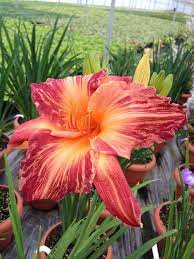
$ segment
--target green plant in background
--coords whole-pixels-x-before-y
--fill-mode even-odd
[[[1,135],[7,128],[9,124],[12,119],[12,114],[13,106],[10,99],[7,94],[7,88],[6,88],[9,78],[11,70],[16,59],[17,53],[18,55],[17,50],[13,50],[13,52],[12,59],[7,62],[6,62],[5,58],[5,54],[6,54],[3,48],[1,48],[0,51],[0,138],[1,136]],[[2,45],[2,39],[0,36],[0,45]],[[1,23],[0,25],[1,27]]]
[[[162,258],[166,259],[170,258],[175,259],[189,259],[193,249],[194,245],[194,206],[190,199],[189,190],[187,186],[183,185],[182,177],[180,172],[181,184],[181,192],[182,196],[176,201],[174,199],[174,191],[172,187],[171,192],[171,200],[169,212],[168,223],[168,230],[175,228],[177,229],[177,232],[173,239],[171,238],[167,238],[164,246]]]
[[[91,54],[85,54],[84,60],[83,63],[83,75],[88,74],[92,74],[100,71],[101,69],[100,59],[98,55],[93,53],[89,53]]]
[[[110,56],[109,62],[109,66],[111,74],[120,76],[127,75],[133,75],[140,58],[140,56],[137,52],[136,48],[127,48],[127,46],[123,47],[125,48],[119,48],[116,53],[109,50]]]
[[[105,205],[101,201],[96,194],[93,197],[93,205],[91,206],[85,219],[77,222],[72,223],[66,230],[61,238],[52,250],[48,257],[54,259],[62,258],[70,246],[72,248],[67,258],[78,258],[76,259],[93,258],[91,259],[99,258],[118,237],[126,230],[127,226],[120,227],[120,222],[117,220],[112,218],[111,216],[106,218],[99,226],[97,223],[103,210],[105,209]]]
[[[174,75],[170,74],[166,76],[164,70],[163,70],[158,73],[154,72],[151,77],[149,82],[149,86],[154,86],[156,89],[157,94],[159,94],[161,96],[168,96],[169,93],[172,87],[173,83],[173,76]]]
[[[138,149],[133,149],[130,159],[124,158],[119,158],[119,160],[120,164],[123,169],[133,164],[146,164],[152,161],[152,156],[153,152],[152,148],[142,148]]]
[[[71,248],[68,258],[82,259],[87,257],[93,259],[98,258],[105,252],[106,252],[109,246],[122,235],[127,228],[127,226],[120,226],[120,222],[111,216],[107,217],[99,226],[97,223],[103,210],[105,209],[105,205],[100,200],[96,193],[93,195],[93,205],[89,208],[89,212],[85,218],[79,219],[79,217],[75,217],[74,221],[69,221],[69,225],[51,252],[47,257],[51,259],[62,259],[68,248]],[[25,259],[23,237],[20,218],[18,214],[16,201],[14,191],[13,180],[12,178],[8,160],[5,154],[6,168],[6,172],[10,198],[10,204],[9,208],[17,250],[18,258]],[[128,257],[128,259],[135,259],[140,257],[148,251],[154,245],[161,240],[176,233],[176,230],[171,230],[161,236],[150,240],[144,244]],[[83,208],[85,205],[86,199],[81,202],[82,206],[75,206],[80,197],[75,195],[70,198],[70,195],[65,202],[67,203],[66,212],[70,209],[77,208],[75,215],[79,215],[78,209]],[[136,192],[140,188],[156,180],[151,180],[133,187],[133,191]],[[37,245],[40,246],[41,232],[41,227],[39,230]],[[39,249],[37,249],[37,253],[34,257],[35,259],[39,259]],[[142,212],[144,213],[149,208],[143,207]],[[65,200],[61,203],[64,205]]]
[[[76,73],[76,65],[78,65],[80,61],[78,54],[72,56],[72,43],[68,35],[68,30],[71,20],[68,23],[61,32],[60,37],[57,37],[57,31],[62,28],[58,24],[58,20],[57,18],[51,30],[38,35],[37,24],[32,24],[30,32],[24,23],[18,23],[12,40],[12,35],[6,26],[3,20],[1,20],[1,27],[0,34],[3,39],[0,46],[4,52],[5,61],[9,64],[13,57],[16,49],[17,51],[17,55],[11,69],[8,84],[9,96],[20,113],[24,114],[27,120],[28,119],[36,117],[36,112],[33,104],[31,98],[30,84],[32,83],[44,81],[49,77],[56,78],[63,78],[69,75],[72,75]]]
[[[173,85],[168,95],[172,100],[174,102],[178,102],[179,98],[182,93],[187,93],[191,90],[192,86],[192,78],[194,70],[194,49],[193,45],[186,44],[183,40],[179,45],[175,45],[172,38],[168,46],[164,48],[159,40],[155,42],[153,49],[152,72],[156,72],[159,73],[162,69],[168,74],[173,74],[174,79],[173,81]]]
[[[7,180],[9,191],[9,201],[10,199],[9,209],[10,221],[11,219],[13,231],[16,242],[16,246],[18,257],[18,258],[23,259],[25,259],[24,250],[23,234],[22,232],[21,221],[18,213],[16,197],[15,196],[13,181],[12,177],[9,163],[7,157],[6,153],[4,156],[5,162],[6,172]]]
[[[65,195],[65,196],[62,201],[60,201],[59,205],[60,215],[62,222],[63,231],[65,232],[66,229],[75,221],[77,221],[84,218],[85,217],[85,213],[84,213],[87,206],[89,207],[90,205],[90,194],[87,195],[83,194],[68,194],[70,195]]]

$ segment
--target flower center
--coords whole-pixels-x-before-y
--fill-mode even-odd
[[[80,132],[84,135],[89,135],[93,136],[98,134],[99,132],[99,126],[96,122],[92,116],[92,111],[83,113],[78,112],[73,114],[73,112],[70,116],[69,120],[69,127],[71,130],[75,130]]]

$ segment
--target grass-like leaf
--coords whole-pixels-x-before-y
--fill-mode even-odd
[[[4,155],[6,171],[7,180],[9,191],[9,197],[10,201],[9,208],[10,219],[12,223],[12,226],[15,239],[18,257],[18,258],[23,259],[25,259],[24,251],[23,238],[21,223],[20,218],[18,212],[16,199],[14,189],[13,181],[10,168],[8,159],[6,154]]]

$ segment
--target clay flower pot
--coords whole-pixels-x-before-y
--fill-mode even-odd
[[[188,98],[190,98],[192,95],[190,92],[189,93],[185,93],[181,94],[180,98],[178,103],[181,105],[182,105],[187,102]]]
[[[181,181],[180,177],[179,170],[183,169],[185,166],[185,164],[181,164],[180,166],[176,168],[173,174],[174,179],[176,183],[176,194],[177,198],[181,196]],[[194,187],[190,187],[190,194],[191,200],[193,203],[194,199]],[[194,163],[192,164],[189,165],[194,168]]]
[[[160,217],[160,212],[163,206],[170,204],[170,201],[166,201],[168,202],[165,202],[160,205],[156,208],[155,207],[153,217],[153,221],[155,228],[155,229],[158,235],[161,235],[165,233],[166,232],[166,228],[162,221]],[[159,250],[161,251],[163,250],[164,242],[163,240],[159,242]],[[191,253],[194,254],[194,251]]]
[[[189,131],[189,136],[194,137],[194,127],[189,123],[188,122],[187,127]]]
[[[189,139],[189,162],[192,164],[194,164],[194,146],[190,141]],[[194,137],[194,136],[192,137],[193,139]]]
[[[166,202],[165,202],[160,205],[156,208],[154,208],[153,220],[156,231],[159,234],[157,235],[161,235],[165,233],[166,232],[166,228],[163,223],[160,217],[160,212],[163,206],[170,204],[170,202],[168,201]]]
[[[62,222],[59,222],[49,228],[45,233],[42,238],[40,242],[41,247],[42,246],[46,246],[45,245],[47,238],[51,233],[54,229],[62,224]],[[113,255],[113,251],[112,246],[109,246],[106,257],[106,259],[112,259]],[[46,259],[46,256],[44,252],[41,252],[39,258],[40,259]]]
[[[57,202],[50,200],[46,200],[46,199],[44,200],[37,200],[30,202],[30,205],[34,208],[36,209],[45,211],[50,210],[56,207],[57,206]]]
[[[19,127],[23,122],[24,116],[21,114],[17,114],[14,118],[13,124],[15,129]]]
[[[153,153],[152,157],[152,161],[146,164],[133,164],[129,166],[128,166],[124,173],[125,176],[130,187],[132,187],[138,183],[138,182],[142,182],[147,174],[149,172],[155,167],[156,163],[156,159]]]
[[[24,200],[24,204],[32,206],[33,208],[39,210],[43,211],[47,211],[52,209],[56,207],[57,206],[57,202],[56,202],[52,200],[45,199],[43,200],[36,200],[29,202],[25,202]],[[19,178],[23,177],[22,176],[22,173],[20,169],[19,174]]]
[[[6,149],[5,147],[3,150],[0,150],[0,175],[2,175],[5,171],[5,163],[4,159],[3,155],[4,157],[4,153]],[[7,135],[3,134],[2,135],[3,138],[6,142],[6,139],[8,143],[9,141],[9,137]],[[0,141],[1,143],[1,139],[0,137]]]
[[[10,243],[12,238],[12,224],[10,219],[8,218],[0,223],[0,251],[4,250]],[[23,209],[23,202],[21,197],[18,192],[15,191],[15,192],[17,199],[17,206],[18,212],[20,217],[22,217]],[[8,187],[4,185],[0,185],[0,189],[8,189]]]

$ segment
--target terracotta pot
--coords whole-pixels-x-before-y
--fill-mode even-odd
[[[6,149],[5,149],[1,151],[0,152],[0,175],[2,175],[5,171],[5,165],[4,156],[3,158],[4,154],[4,153]],[[7,138],[8,142],[9,141],[9,137],[7,135],[3,134],[4,137]]]
[[[8,219],[1,222],[0,225],[0,251],[4,250],[10,243],[12,238],[12,224],[10,219],[8,217]],[[23,201],[21,197],[18,192],[15,191],[15,192],[17,199],[17,206],[18,212],[20,217],[22,217],[23,209]],[[0,185],[0,189],[8,189],[8,187],[4,185]]]
[[[52,226],[46,231],[41,240],[40,243],[41,246],[44,246],[46,242],[47,237],[48,237],[55,228],[62,224],[62,222],[58,222],[58,223]],[[109,246],[108,249],[106,257],[106,259],[112,259],[113,255],[113,251],[112,246]],[[44,252],[41,252],[39,258],[40,259],[46,259],[46,256]]]
[[[56,207],[57,206],[57,202],[50,200],[46,200],[47,199],[43,200],[36,200],[29,203],[32,207],[36,209],[45,211],[50,210]]]
[[[180,166],[176,168],[173,174],[174,180],[175,178],[176,186],[176,196],[177,198],[181,196],[181,181],[179,173],[179,170],[183,169],[185,166],[185,164],[181,164]],[[194,199],[194,187],[190,187],[190,194],[191,200],[193,203]],[[192,164],[189,165],[193,167],[194,167],[194,163]]]
[[[147,174],[149,172],[155,167],[156,163],[156,159],[153,153],[152,157],[152,161],[150,163],[144,164],[134,164],[130,166],[125,170],[124,174],[130,187],[132,187],[138,183],[138,182],[142,182]]]
[[[189,161],[192,165],[194,162],[194,147],[189,141]]]
[[[187,124],[187,128],[189,131],[189,135],[190,137],[194,137],[194,127],[189,123]]]
[[[153,217],[153,222],[155,227],[156,233],[157,231],[158,235],[160,235],[164,234],[166,232],[166,228],[162,221],[160,217],[160,212],[163,206],[170,204],[170,201],[166,201],[168,202],[165,202],[160,205],[156,208],[155,207]],[[158,245],[159,245],[159,250],[162,251],[163,249],[164,241],[162,241],[164,240],[160,241]],[[193,249],[192,254],[194,254],[194,250]]]
[[[192,95],[190,92],[189,93],[185,93],[181,94],[181,95],[178,102],[181,106],[182,105],[187,102],[188,98],[190,98]]]
[[[57,202],[56,202],[52,200],[45,199],[43,200],[36,200],[29,202],[25,202],[24,200],[24,204],[32,206],[33,208],[38,210],[45,211],[50,210],[56,207],[57,206]],[[20,169],[19,173],[19,177],[20,179],[22,175],[22,171]]]
[[[165,233],[166,232],[166,228],[163,223],[160,217],[160,211],[162,208],[164,206],[170,203],[169,201],[165,202],[160,205],[158,206],[160,207],[154,208],[153,220],[156,231],[159,234],[157,235],[161,235]]]
[[[166,142],[161,142],[163,143],[155,144],[154,147],[154,154],[155,154],[162,150],[165,145],[166,145]]]

